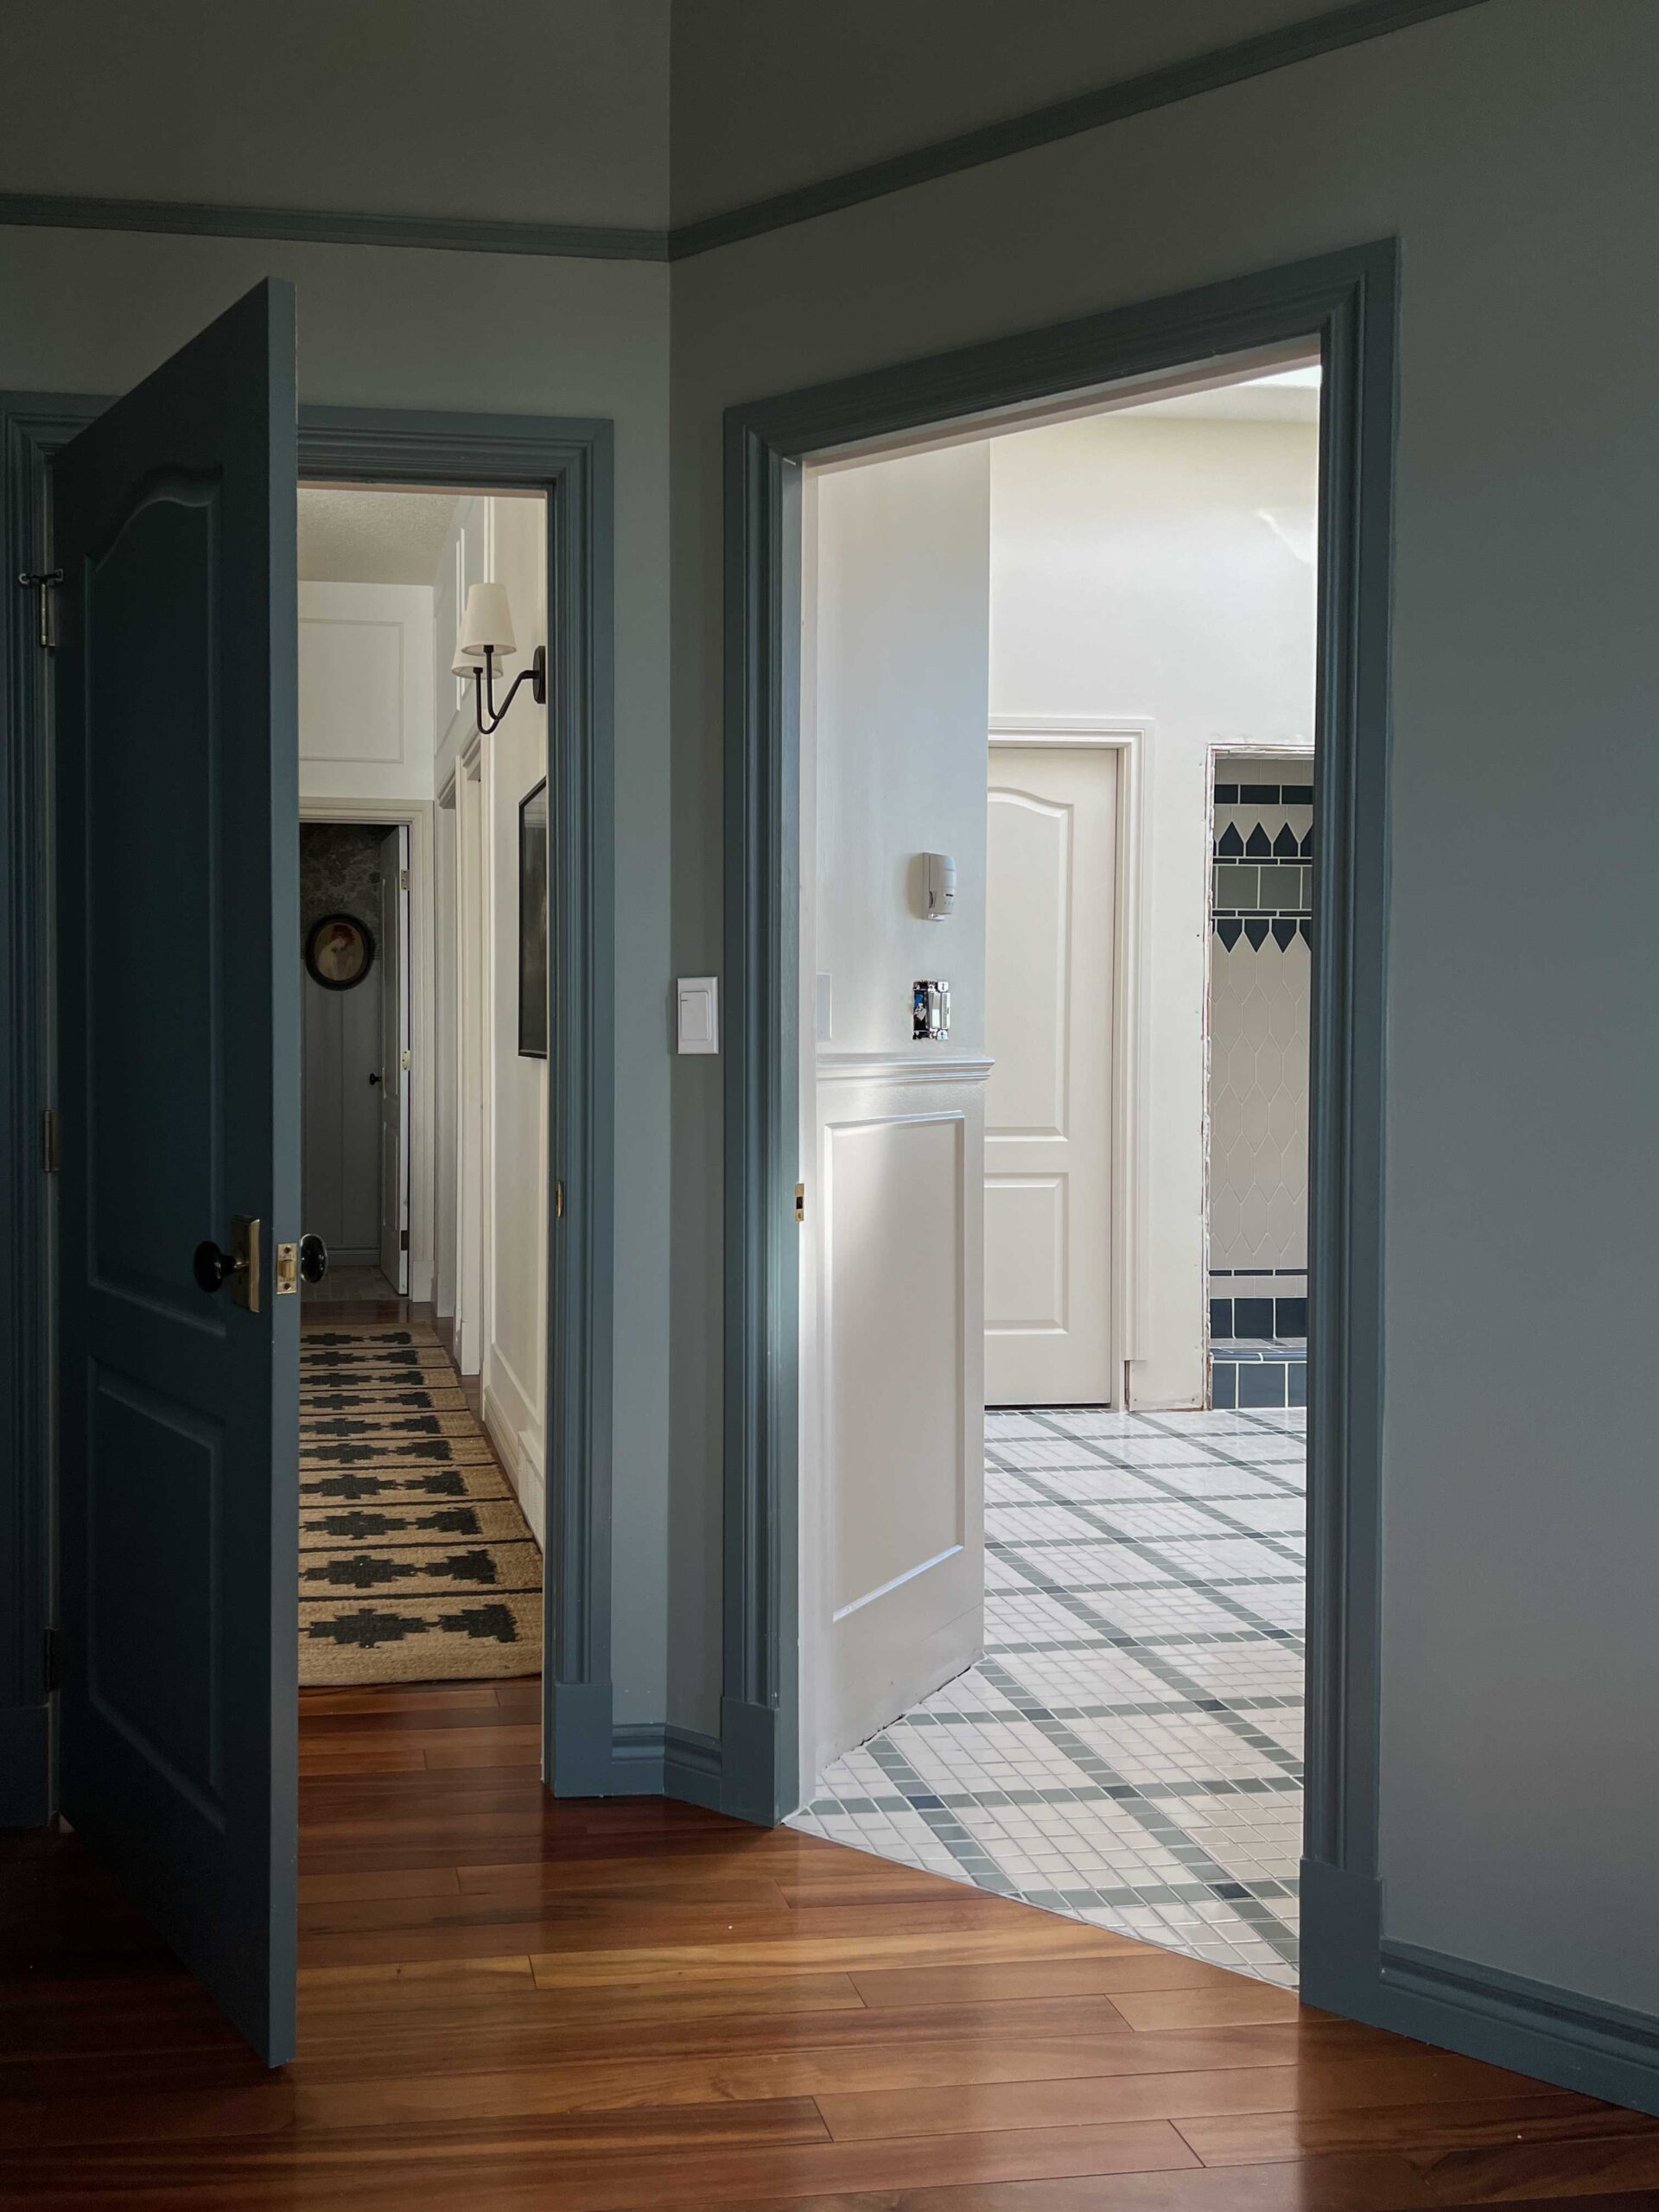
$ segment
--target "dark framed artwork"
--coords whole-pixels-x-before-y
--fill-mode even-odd
[[[353,915],[334,912],[319,918],[308,935],[304,957],[306,968],[312,978],[324,988],[337,991],[351,989],[362,982],[370,972],[375,956],[374,938],[367,925]]]
[[[519,916],[518,1050],[520,1056],[547,1058],[549,1048],[549,884],[550,819],[547,782],[543,779],[522,799],[519,808]]]

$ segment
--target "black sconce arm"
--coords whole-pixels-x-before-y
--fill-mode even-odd
[[[536,647],[530,667],[520,671],[497,709],[493,695],[493,647],[485,646],[483,667],[474,666],[477,724],[481,734],[489,734],[499,728],[519,689],[527,682],[531,683],[534,700],[539,705],[546,705],[546,652],[543,646]]]

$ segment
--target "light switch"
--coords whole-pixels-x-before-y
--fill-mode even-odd
[[[682,1054],[716,1054],[719,1050],[718,1021],[718,978],[714,976],[680,978],[677,983],[677,1052]]]

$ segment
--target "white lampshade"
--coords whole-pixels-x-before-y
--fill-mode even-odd
[[[508,595],[505,586],[493,581],[473,584],[468,589],[455,660],[468,667],[482,662],[486,647],[493,649],[497,663],[517,650]]]

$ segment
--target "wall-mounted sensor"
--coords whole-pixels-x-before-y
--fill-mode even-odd
[[[718,978],[713,976],[678,978],[677,988],[677,1050],[683,1054],[716,1054],[719,1050]]]
[[[923,855],[926,918],[940,922],[954,913],[957,887],[957,866],[953,856],[938,852]]]
[[[918,979],[912,985],[912,1040],[943,1041],[950,1037],[950,987],[949,981]]]

